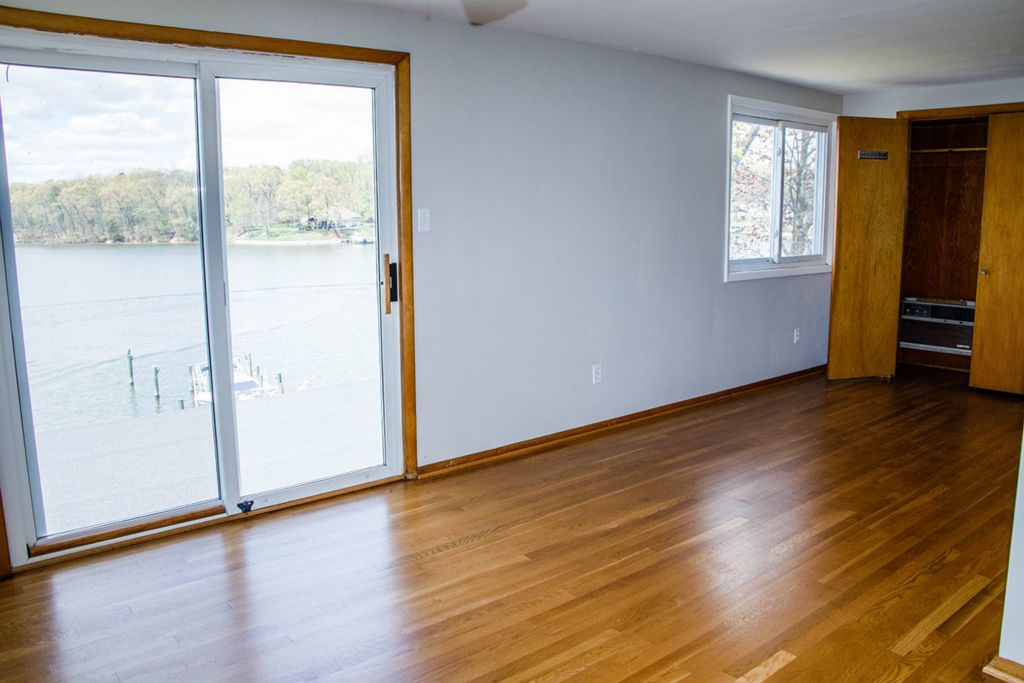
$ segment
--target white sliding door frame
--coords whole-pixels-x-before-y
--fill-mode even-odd
[[[212,340],[213,372],[219,375],[214,393],[218,424],[236,424],[233,401],[216,400],[226,395],[233,397],[230,371],[234,356],[231,349],[229,279],[223,209],[223,182],[217,79],[239,79],[369,88],[373,90],[374,160],[377,218],[377,283],[383,282],[382,259],[384,253],[397,254],[397,154],[395,148],[394,68],[377,65],[362,65],[353,68],[256,64],[233,62],[202,61],[199,65],[199,105],[202,118],[201,135],[203,215],[204,230],[219,240],[208,239],[206,247],[207,283],[224,283],[222,290],[210,298],[209,313]],[[245,500],[254,502],[254,509],[275,505],[400,475],[403,471],[401,427],[400,338],[399,315],[383,315],[385,293],[379,285],[376,289],[380,349],[384,461],[381,465],[281,489],[244,495]],[[240,469],[237,432],[234,428],[227,443],[219,443],[224,454],[220,458],[223,493],[228,514],[238,514],[242,495],[238,488]],[[224,297],[224,305],[213,304]]]
[[[210,372],[213,395],[213,423],[220,497],[227,515],[240,514],[238,437],[234,398],[227,255],[217,78],[236,78],[368,88],[373,90],[375,178],[377,218],[377,281],[383,284],[382,255],[398,253],[397,168],[394,66],[240,53],[216,49],[175,47],[0,29],[0,63],[194,79],[198,149],[200,228]],[[13,233],[0,111],[0,216],[3,258],[0,262],[0,483],[13,567],[29,565],[42,558],[32,558],[27,551],[45,532],[35,452],[15,268]],[[384,290],[376,287],[380,347],[384,465],[247,497],[257,509],[401,475],[404,467],[402,429],[400,315],[384,315]],[[47,555],[52,557],[156,531],[133,534]]]

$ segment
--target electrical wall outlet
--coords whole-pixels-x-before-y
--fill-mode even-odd
[[[797,327],[793,329],[793,343],[795,344],[799,343],[800,339],[801,332],[801,328]]]
[[[602,368],[601,364],[592,364],[592,384],[599,384],[602,380]]]

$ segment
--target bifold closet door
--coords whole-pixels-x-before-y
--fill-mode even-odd
[[[888,377],[895,373],[898,334],[902,249],[908,178],[908,124],[903,120],[840,117],[838,121],[838,164],[835,256],[834,256],[827,377],[831,380],[875,376]]]
[[[1021,263],[1021,255],[1024,251],[1024,155],[1024,113],[990,115],[989,122],[975,323],[970,379],[970,386],[1015,393],[1024,393],[1024,286],[1024,267]]]

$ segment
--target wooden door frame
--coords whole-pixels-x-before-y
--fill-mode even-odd
[[[896,118],[910,121],[921,120],[936,120],[954,118],[972,118],[1004,113],[1015,113],[1024,111],[1024,102],[984,105],[977,105],[957,107],[897,111]]]
[[[242,51],[390,65],[394,67],[395,84],[397,173],[397,201],[399,273],[400,356],[402,437],[405,479],[416,479],[418,471],[417,444],[413,265],[410,54],[406,52],[252,35],[210,31],[85,17],[0,6],[0,26],[21,29],[159,44]],[[0,578],[11,573],[4,561],[10,556],[0,508]]]

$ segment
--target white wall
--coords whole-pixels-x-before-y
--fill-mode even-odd
[[[991,104],[1024,101],[1024,77],[1020,78],[996,80],[952,85],[893,88],[857,94],[846,95],[843,99],[843,114],[849,116],[894,117],[897,111],[908,110]]]
[[[662,59],[560,40],[346,5],[330,0],[275,1],[271,0],[133,0],[15,0],[7,4],[73,14],[401,50],[412,52],[413,188],[415,206],[432,209],[432,232],[415,235],[419,457],[423,465],[822,364],[826,357],[829,275],[816,275],[722,284],[726,159],[726,98],[731,93],[829,111],[840,110],[839,96]],[[592,386],[590,366],[603,364],[603,384]],[[802,327],[801,343],[793,345],[793,327]]]

